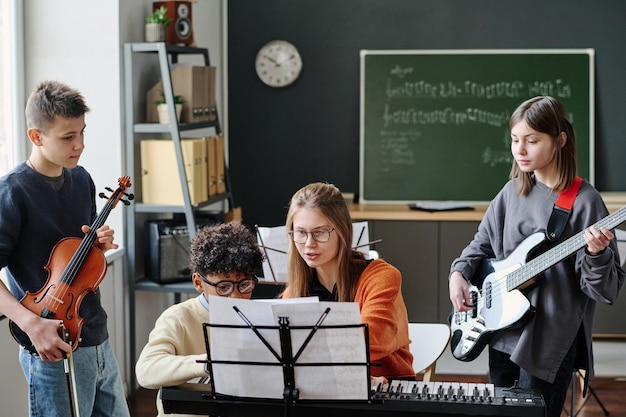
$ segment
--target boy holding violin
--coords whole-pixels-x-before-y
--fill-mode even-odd
[[[90,174],[77,163],[84,149],[85,115],[89,110],[82,95],[67,85],[54,81],[44,81],[38,85],[27,101],[25,113],[28,137],[32,144],[31,156],[0,179],[0,267],[6,271],[8,286],[0,282],[0,311],[28,336],[32,345],[20,348],[19,359],[29,387],[29,412],[31,416],[103,416],[124,417],[129,415],[116,360],[108,338],[106,315],[101,303],[99,290],[88,291],[80,303],[78,317],[83,320],[78,347],[61,338],[64,326],[58,316],[33,313],[20,302],[27,295],[40,291],[57,271],[52,270],[58,265],[47,265],[58,242],[66,237],[83,238],[96,218],[95,187]],[[103,252],[118,247],[114,242],[114,231],[105,225],[95,231],[94,246]],[[67,357],[71,357],[73,388],[67,376]],[[64,301],[59,307],[69,309]]]

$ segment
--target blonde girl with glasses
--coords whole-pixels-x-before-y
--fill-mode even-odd
[[[360,307],[362,323],[368,323],[370,342],[370,360],[382,366],[372,366],[371,373],[373,377],[399,378],[416,376],[412,366],[413,359],[409,350],[408,315],[401,291],[402,276],[398,269],[383,260],[366,260],[362,253],[351,248],[353,228],[348,208],[339,189],[333,185],[325,183],[312,183],[297,191],[292,198],[287,215],[286,228],[289,234],[290,242],[288,249],[288,283],[282,298],[317,296],[323,301],[357,302]]]

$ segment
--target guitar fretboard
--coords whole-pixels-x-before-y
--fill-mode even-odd
[[[529,261],[521,267],[507,275],[507,290],[510,291],[521,286],[541,273],[574,253],[585,246],[584,231],[581,231],[560,244],[550,249],[544,253]],[[593,225],[598,230],[603,227],[611,230],[626,221],[626,205],[614,213],[604,218]]]

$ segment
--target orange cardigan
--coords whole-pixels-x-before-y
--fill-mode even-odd
[[[366,268],[359,278],[354,301],[359,304],[362,322],[368,324],[370,343],[370,362],[379,363],[383,366],[371,366],[371,376],[384,376],[388,378],[401,377],[413,377],[415,373],[412,367],[413,357],[409,350],[408,323],[408,315],[401,291],[401,274],[397,268],[382,260],[373,260]],[[282,298],[289,298],[289,291],[287,287]]]

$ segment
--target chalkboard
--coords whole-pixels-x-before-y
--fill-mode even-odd
[[[526,99],[540,95],[550,95],[559,99],[565,106],[576,133],[579,175],[593,183],[593,69],[594,49],[566,49],[562,50],[394,50],[387,51],[361,50],[360,135],[360,201],[402,203],[419,201],[442,200],[479,202],[491,200],[507,180],[511,167],[509,118],[516,107]]]

